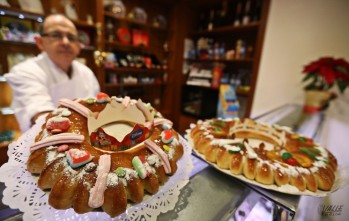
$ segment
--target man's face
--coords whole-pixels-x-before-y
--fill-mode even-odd
[[[46,18],[43,28],[43,32],[41,36],[36,39],[37,45],[42,51],[46,51],[48,55],[54,63],[60,67],[66,72],[71,63],[76,57],[80,52],[80,43],[78,40],[77,31],[74,25],[71,21],[64,17],[59,15],[54,15]]]

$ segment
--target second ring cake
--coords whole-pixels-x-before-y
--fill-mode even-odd
[[[186,136],[189,141],[195,150],[204,156],[206,161],[216,164],[219,168],[229,170],[232,175],[241,175],[250,180],[265,185],[270,185],[274,184],[279,187],[288,184],[296,188],[300,192],[307,190],[314,192],[318,190],[330,191],[334,184],[336,178],[335,174],[337,167],[337,161],[333,154],[328,150],[315,142],[311,139],[293,132],[288,128],[275,125],[270,125],[256,122],[248,118],[244,119],[235,119],[225,120],[217,119],[199,120],[196,124],[192,124]]]

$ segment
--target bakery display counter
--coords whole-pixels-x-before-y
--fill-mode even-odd
[[[193,162],[194,167],[190,174],[190,182],[180,190],[178,200],[173,209],[159,215],[157,220],[244,220],[248,217],[257,220],[261,220],[260,217],[264,220],[293,220],[295,216],[300,198],[298,195],[291,195],[264,189],[241,181],[225,174],[212,167],[193,154],[191,157]],[[272,124],[277,124],[290,127],[310,137],[316,137],[317,132],[321,126],[323,119],[322,113],[310,115],[304,115],[302,111],[302,107],[298,105],[287,105],[260,117],[255,120]],[[1,202],[0,207],[0,220],[22,220],[22,213],[17,209],[12,209],[8,207]],[[0,183],[0,188],[1,198],[3,197],[2,192],[5,187],[3,183]]]
[[[282,221],[294,220],[299,202],[301,197],[298,195],[292,195],[261,188],[254,185],[245,183],[224,173],[219,171],[202,160],[194,154],[192,156],[194,168],[191,174],[190,183],[184,187],[174,210],[168,212],[159,216],[157,220],[199,220],[203,221],[218,220],[249,220],[284,220]],[[287,126],[309,137],[315,138],[322,124],[323,118],[323,113],[308,115],[303,113],[302,106],[298,105],[286,105],[255,119],[257,121],[273,124],[278,124],[283,126]]]
[[[157,220],[244,220],[248,217],[257,220],[293,220],[299,199],[299,196],[282,194],[277,192],[268,191],[246,184],[223,173],[219,172],[215,169],[193,155],[194,167],[201,169],[193,173],[189,184],[182,189],[182,196],[180,196],[175,209],[159,216]]]

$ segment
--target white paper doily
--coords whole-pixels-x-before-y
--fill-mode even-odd
[[[192,148],[188,144],[184,138],[180,136],[180,143],[183,145],[184,153],[180,160],[177,162],[178,168],[175,174],[169,178],[164,185],[160,187],[159,192],[154,195],[145,195],[144,201],[135,205],[130,205],[126,212],[115,218],[111,218],[107,213],[101,212],[91,212],[84,214],[76,214],[73,209],[63,210],[57,210],[51,207],[48,203],[48,194],[37,187],[35,179],[26,169],[26,162],[30,152],[29,147],[33,142],[36,135],[41,130],[41,126],[44,122],[44,117],[38,119],[34,126],[20,137],[17,141],[10,144],[8,151],[9,160],[0,169],[0,182],[5,183],[5,187],[3,194],[3,203],[14,209],[20,209],[23,213],[23,220],[82,220],[86,221],[99,220],[155,220],[160,213],[164,213],[174,208],[179,196],[181,190],[189,181],[189,175],[192,168],[191,154]]]

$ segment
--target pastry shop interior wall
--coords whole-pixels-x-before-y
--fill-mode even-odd
[[[0,46],[5,53],[0,54],[0,75],[4,74],[17,62],[38,53],[35,45],[30,41],[31,37],[11,35],[8,28],[17,25],[25,31],[38,29],[37,19],[53,10],[63,13],[74,19],[84,46],[80,59],[93,69],[99,79],[102,89],[110,95],[139,97],[146,102],[150,102],[172,121],[180,133],[184,132],[191,122],[195,122],[201,117],[210,117],[217,114],[219,103],[219,91],[216,87],[220,80],[235,86],[236,98],[239,102],[238,116],[255,117],[287,103],[303,103],[303,92],[301,82],[301,72],[304,64],[321,56],[349,57],[349,46],[347,42],[349,35],[348,23],[349,15],[346,10],[349,6],[349,1],[341,0],[334,3],[324,0],[292,1],[278,1],[274,0],[228,1],[228,14],[224,23],[218,17],[223,11],[225,1],[206,0],[197,2],[187,1],[124,1],[125,10],[122,18],[118,15],[113,14],[112,7],[105,7],[109,1],[95,1],[89,0],[87,4],[72,0],[71,7],[64,6],[57,0],[35,1],[31,4],[21,6],[20,1],[1,1],[1,28],[2,35]],[[0,121],[1,142],[5,148],[9,141],[20,135],[13,113],[9,107],[11,102],[11,92],[4,79],[0,77],[0,102],[1,108]],[[206,53],[194,54],[188,48],[208,49]],[[199,79],[195,77],[197,68],[208,71],[208,78],[203,71]],[[21,13],[25,15],[25,19],[15,18]],[[246,9],[245,2],[251,2],[250,8]],[[215,12],[216,19],[212,19],[212,8]],[[237,7],[241,3],[243,7],[239,13]]]
[[[348,27],[349,15],[346,10],[349,8],[349,2],[344,0],[337,1],[335,5],[325,0],[310,0],[306,1],[272,1],[269,10],[269,16],[266,30],[261,62],[258,77],[252,111],[252,116],[258,116],[270,110],[286,103],[299,102],[303,102],[304,92],[302,88],[302,77],[301,73],[304,65],[323,56],[328,56],[341,57],[349,59],[349,44],[346,43],[349,36],[349,31]]]

